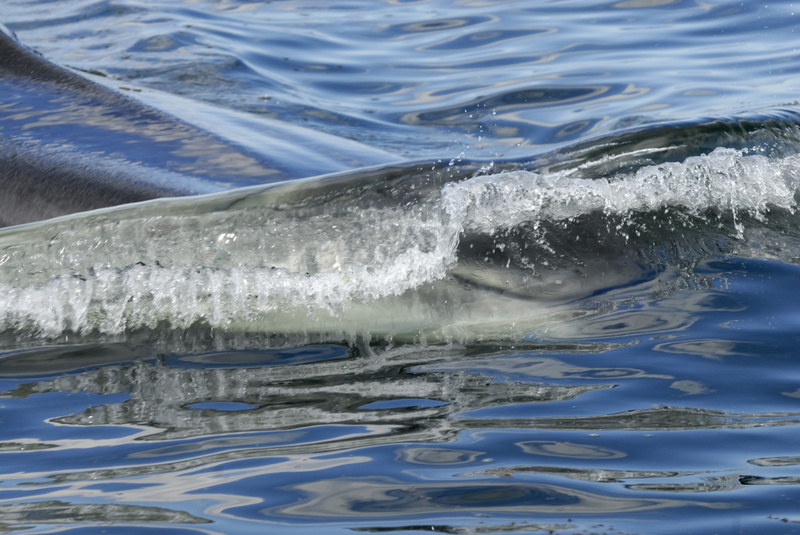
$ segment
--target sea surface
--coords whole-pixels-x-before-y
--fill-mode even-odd
[[[233,145],[260,165],[281,167],[280,177],[255,172],[244,178],[226,174],[224,156],[209,158],[208,179],[191,179],[203,196],[168,199],[68,216],[0,231],[0,531],[13,533],[318,534],[780,534],[800,533],[800,4],[788,1],[668,0],[573,1],[427,0],[184,0],[1,0],[0,22],[48,60],[193,125],[215,139],[189,156]],[[135,166],[121,131],[91,150],[72,136],[79,114],[48,123],[42,104],[19,102],[26,112],[0,122],[0,135],[54,152],[112,155],[117,166]],[[157,138],[145,169],[185,170],[163,155]]]

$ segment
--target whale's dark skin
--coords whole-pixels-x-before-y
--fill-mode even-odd
[[[56,66],[23,47],[10,36],[0,31],[0,115],[4,119],[0,124],[0,224],[11,225],[106,206],[183,193],[179,189],[146,184],[130,176],[121,165],[112,175],[91,168],[90,163],[71,160],[66,153],[36,142],[33,136],[25,137],[25,124],[18,130],[22,136],[10,131],[9,124],[29,110],[36,104],[54,100],[58,94],[88,102],[94,101],[108,107],[122,103],[133,112],[135,105],[100,86]],[[49,106],[53,115],[58,111],[54,106]]]
[[[302,130],[292,125],[258,124],[258,135],[269,141],[260,144],[257,151],[246,149],[144,104],[135,99],[52,63],[24,46],[6,29],[0,26],[0,226],[9,226],[97,208],[168,196],[179,196],[212,192],[238,185],[262,184],[395,161],[394,156],[353,142]]]

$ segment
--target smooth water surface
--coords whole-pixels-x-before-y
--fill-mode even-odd
[[[798,89],[795,4],[717,1],[274,1],[7,1],[0,7],[0,22],[47,59],[177,117],[202,131],[191,157],[207,157],[191,186],[217,195],[146,203],[0,230],[0,530],[24,533],[571,533],[800,533],[800,374],[797,370],[800,288]],[[156,135],[142,151],[128,126],[94,147],[72,135],[85,114],[54,115],[40,103],[19,101],[1,111],[2,139],[68,154],[106,152],[118,163],[186,176],[196,166]],[[275,181],[271,168],[295,179],[340,173],[260,190],[231,188]],[[219,150],[222,142],[241,150],[241,175]],[[104,110],[103,124],[117,124],[113,110]]]

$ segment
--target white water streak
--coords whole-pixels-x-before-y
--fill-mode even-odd
[[[451,321],[455,313],[451,295],[425,302],[436,310],[421,313],[416,307],[427,284],[444,279],[457,262],[458,239],[465,234],[491,234],[529,222],[569,220],[591,212],[621,215],[675,207],[695,214],[711,209],[764,218],[772,208],[795,210],[794,196],[798,183],[798,158],[773,159],[720,148],[709,155],[640,169],[632,174],[590,180],[579,177],[579,170],[548,175],[520,171],[475,177],[438,188],[414,203],[402,205],[361,205],[358,196],[304,205],[300,210],[276,202],[236,209],[174,210],[170,202],[84,214],[5,231],[0,236],[0,321],[9,330],[24,330],[53,338],[66,331],[117,334],[141,327],[156,327],[161,321],[179,329],[200,322],[224,330],[261,322],[270,315],[304,318],[337,315],[356,305],[370,305],[371,322],[400,321],[380,303],[391,296],[405,296],[406,315]]]

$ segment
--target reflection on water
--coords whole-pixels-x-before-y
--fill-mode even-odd
[[[3,390],[1,416],[9,423],[0,456],[14,455],[15,462],[4,470],[1,493],[14,501],[0,506],[5,526],[50,525],[64,518],[88,526],[101,516],[110,522],[187,527],[224,518],[229,532],[259,526],[302,530],[302,526],[344,526],[360,532],[435,531],[446,533],[500,533],[589,529],[586,518],[625,531],[627,515],[665,521],[677,514],[699,520],[722,512],[747,520],[739,495],[749,488],[785,488],[800,482],[792,435],[800,417],[789,397],[759,388],[757,374],[774,374],[770,368],[746,366],[754,357],[738,352],[716,351],[717,358],[698,360],[686,325],[701,326],[706,336],[722,329],[745,308],[736,294],[713,289],[679,291],[650,304],[655,308],[685,310],[682,320],[669,324],[620,323],[617,309],[585,318],[576,340],[499,344],[390,346],[358,343],[153,355],[143,347],[114,344],[22,350],[6,354],[0,365]],[[603,318],[616,324],[615,335],[593,340],[586,336]],[[749,359],[727,369],[736,379],[710,373],[721,359]],[[742,399],[769,398],[769,403],[726,403],[731,381]],[[26,422],[18,418],[23,407],[35,408]],[[792,363],[764,355],[777,367]],[[715,399],[728,407],[714,410]]]
[[[10,505],[0,505],[0,529],[17,529],[21,526],[42,524],[46,525],[72,523],[102,525],[112,523],[194,524],[207,524],[211,521],[178,511],[165,508],[109,504],[78,504],[59,501],[37,501]]]
[[[595,494],[562,486],[511,481],[458,481],[445,485],[438,483],[418,483],[412,487],[404,487],[409,482],[388,480],[381,478],[355,478],[348,480],[322,480],[281,490],[301,493],[307,496],[300,504],[263,512],[270,516],[293,516],[306,519],[321,518],[347,518],[355,513],[361,518],[392,518],[453,513],[468,514],[473,511],[485,514],[544,515],[567,514],[571,515],[628,513],[698,504],[687,501],[671,499],[627,499]]]
[[[394,441],[397,434],[413,434],[408,439],[444,441],[454,432],[446,417],[460,412],[501,406],[508,403],[537,403],[569,400],[586,392],[613,386],[605,384],[573,385],[535,385],[496,381],[478,370],[452,373],[433,373],[429,362],[446,359],[457,353],[456,349],[424,348],[410,353],[405,350],[380,352],[368,349],[365,355],[348,357],[345,348],[307,348],[304,359],[314,354],[330,360],[281,366],[268,361],[259,367],[232,367],[226,359],[231,353],[167,359],[166,364],[144,361],[100,367],[22,385],[5,393],[4,397],[19,398],[55,392],[79,392],[102,396],[125,394],[125,400],[119,403],[94,405],[81,412],[55,419],[61,424],[80,425],[143,425],[159,431],[140,438],[148,440],[168,440],[236,432],[302,428],[309,425],[329,424],[381,426],[394,435],[387,440]],[[240,403],[243,410],[220,410],[214,403]],[[199,367],[195,362],[210,362],[210,356],[220,364],[210,368]],[[422,374],[407,370],[420,362],[427,363]],[[549,366],[554,374],[561,375],[557,361],[552,361]],[[253,351],[238,360],[256,360]],[[567,368],[563,376],[575,373]],[[338,353],[337,358],[329,358],[330,353]],[[398,403],[393,400],[416,400]],[[293,442],[300,442],[295,433]]]

